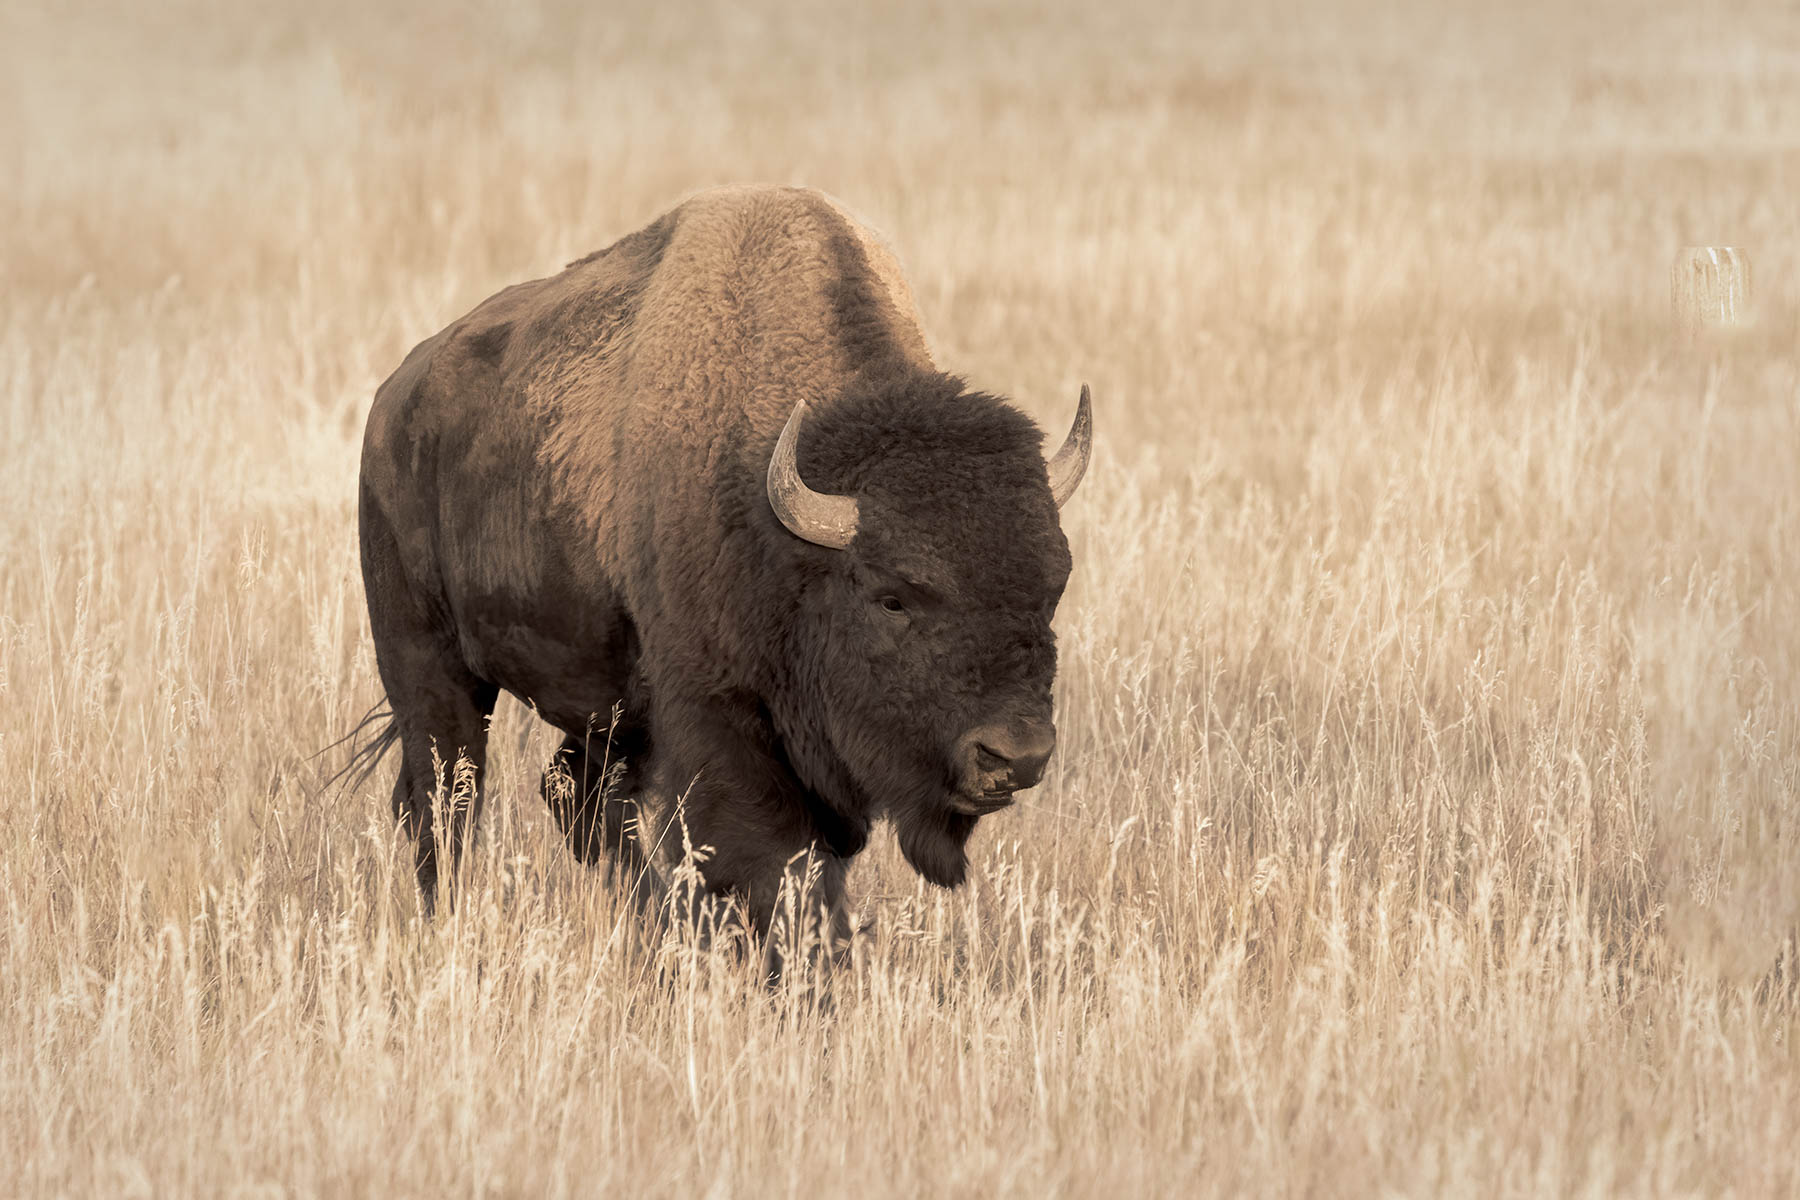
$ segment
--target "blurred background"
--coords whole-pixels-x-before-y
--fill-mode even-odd
[[[26,1191],[177,1194],[276,1179],[296,1191],[621,1187],[674,1194],[834,1177],[871,1191],[1076,1192],[1107,1186],[1350,1192],[1785,1191],[1794,1186],[1793,932],[1800,924],[1800,386],[1795,232],[1800,220],[1800,8],[1773,4],[1104,3],[196,4],[11,3],[0,16],[0,902],[0,1062],[0,1161],[27,1162]],[[1096,388],[1097,462],[1066,522],[1078,568],[1060,615],[1059,757],[1037,798],[983,827],[967,892],[924,892],[883,841],[852,878],[885,934],[841,1003],[833,1058],[712,977],[696,1026],[607,956],[654,962],[597,878],[567,862],[535,791],[550,745],[521,706],[505,702],[467,923],[422,932],[387,823],[385,775],[360,796],[320,793],[321,751],[378,698],[356,564],[353,499],[362,423],[375,387],[413,346],[507,283],[552,273],[715,183],[756,180],[821,187],[887,235],[905,266],[940,363],[1062,429],[1083,379]],[[1739,246],[1755,274],[1743,320],[1679,334],[1669,272],[1686,246]],[[490,973],[478,1000],[457,983],[471,957]]]

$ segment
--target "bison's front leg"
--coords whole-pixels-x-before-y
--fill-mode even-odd
[[[710,802],[711,790],[695,786],[675,803],[660,804],[648,799],[640,808],[639,835],[649,837],[650,869],[667,899],[671,920],[696,925],[705,937],[729,920],[723,906],[733,901],[748,921],[748,933],[772,980],[781,977],[786,963],[844,959],[851,944],[852,924],[846,886],[848,863],[814,839],[797,846],[792,839],[771,837],[768,830],[748,827]]]
[[[845,880],[849,863],[817,846],[789,861],[781,875],[772,882],[773,899],[765,886],[762,899],[747,903],[757,924],[765,974],[772,981],[783,977],[790,965],[841,965],[846,962],[852,945],[852,926]]]
[[[678,726],[665,718],[652,741],[656,748],[649,781],[640,799],[638,832],[653,871],[663,878],[678,917],[697,918],[699,912],[683,910],[694,900],[729,897],[742,905],[759,951],[773,976],[796,958],[840,957],[849,950],[852,928],[846,889],[848,857],[835,853],[817,825],[807,794],[763,738],[742,736],[743,723],[719,721],[715,713],[702,711]],[[697,743],[709,751],[701,763],[698,758],[684,743]]]

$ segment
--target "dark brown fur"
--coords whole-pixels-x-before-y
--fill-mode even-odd
[[[439,870],[429,799],[442,763],[466,756],[480,778],[489,712],[501,687],[516,694],[569,736],[560,754],[574,790],[546,775],[545,796],[574,851],[591,862],[607,851],[658,876],[687,836],[712,851],[703,869],[708,889],[742,898],[758,927],[765,927],[790,860],[810,852],[823,863],[822,890],[842,926],[844,869],[880,816],[892,819],[908,861],[940,885],[961,882],[974,818],[951,809],[948,746],[968,728],[998,715],[1048,721],[1055,657],[1049,622],[1070,567],[1034,424],[1016,410],[934,368],[898,270],[883,247],[822,196],[797,189],[743,188],[707,193],[556,276],[507,289],[414,350],[379,390],[366,435],[360,510],[363,567],[377,656],[405,756],[394,801],[416,839],[419,882],[429,906]],[[812,402],[797,461],[812,488],[858,497],[862,515],[856,540],[843,552],[811,544],[783,528],[764,496],[766,467],[782,425],[799,399]],[[454,813],[445,836],[453,862],[473,812]],[[906,602],[902,617],[879,606],[888,595]],[[597,764],[621,762],[610,790]]]

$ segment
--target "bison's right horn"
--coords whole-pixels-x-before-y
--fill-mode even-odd
[[[845,549],[855,536],[858,522],[858,504],[854,498],[817,492],[808,487],[800,476],[797,466],[797,440],[807,405],[804,398],[795,405],[780,435],[770,461],[766,483],[767,496],[774,512],[789,531],[810,542],[833,549]]]
[[[1089,387],[1084,383],[1081,390],[1077,413],[1064,443],[1047,465],[1047,473],[1054,501],[1059,509],[1073,494],[1087,469],[1092,447],[1092,419]]]

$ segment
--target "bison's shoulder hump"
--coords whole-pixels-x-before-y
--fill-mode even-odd
[[[655,264],[666,247],[678,220],[678,209],[664,214],[646,227],[620,238],[608,246],[568,263],[565,270],[573,271],[602,264],[613,264],[641,269]]]

